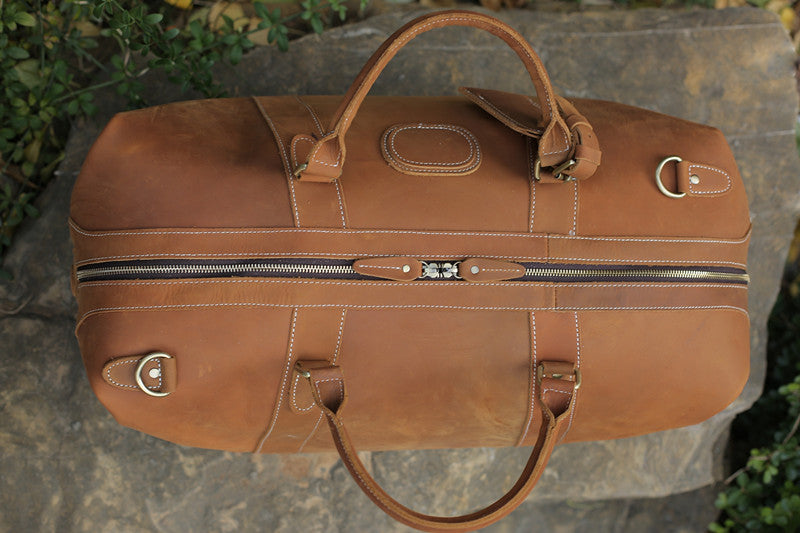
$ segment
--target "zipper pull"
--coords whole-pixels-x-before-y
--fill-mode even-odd
[[[460,262],[458,268],[458,275],[465,280],[473,282],[499,281],[519,278],[524,276],[526,272],[525,267],[521,264],[505,261],[481,258],[471,258]]]
[[[383,257],[356,260],[353,264],[353,269],[360,274],[380,278],[398,281],[409,281],[414,280],[422,276],[422,263],[418,260],[405,257]]]

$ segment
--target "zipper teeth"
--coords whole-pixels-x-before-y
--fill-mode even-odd
[[[690,270],[642,268],[637,268],[621,270],[607,269],[544,268],[526,268],[525,275],[531,277],[574,277],[629,278],[680,279],[695,280],[707,280],[738,281],[749,282],[749,275],[745,273],[718,272],[699,270]]]
[[[99,276],[130,276],[152,274],[178,275],[197,276],[201,275],[249,273],[260,274],[268,273],[291,274],[344,275],[357,273],[351,265],[321,265],[299,264],[256,263],[254,264],[217,265],[144,265],[128,266],[98,267],[83,269],[77,272],[78,281]]]
[[[255,262],[234,264],[199,264],[119,265],[82,268],[77,271],[77,281],[83,281],[99,277],[126,278],[146,275],[183,276],[199,277],[207,275],[288,274],[322,276],[335,276],[358,275],[357,271],[350,265],[291,264],[270,262],[264,263]],[[638,267],[619,269],[588,269],[552,266],[554,267],[526,267],[525,277],[546,278],[589,278],[624,279],[677,280],[701,280],[725,282],[749,282],[749,275],[745,273],[717,272],[705,270],[684,270],[672,268]],[[424,273],[420,280],[432,279],[452,281],[460,277],[433,277]],[[452,265],[459,263],[453,260]]]

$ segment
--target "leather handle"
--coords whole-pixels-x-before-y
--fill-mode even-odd
[[[422,514],[402,505],[386,493],[371,476],[359,459],[345,428],[340,413],[347,399],[347,393],[341,368],[326,361],[297,361],[297,371],[308,380],[315,403],[322,411],[326,418],[335,444],[345,466],[364,493],[380,508],[392,518],[406,525],[423,531],[436,532],[466,532],[485,527],[505,517],[523,502],[538,481],[557,442],[567,429],[570,412],[574,406],[577,391],[580,384],[580,373],[571,363],[557,362],[541,362],[537,370],[537,398],[543,417],[537,439],[529,459],[518,480],[508,492],[492,504],[478,511],[457,517],[441,517]]]
[[[573,149],[570,131],[559,112],[554,92],[550,80],[538,55],[517,31],[495,18],[476,12],[457,10],[450,10],[422,16],[404,25],[385,41],[364,66],[344,97],[330,124],[329,132],[315,143],[309,154],[308,161],[294,170],[300,180],[327,182],[337,179],[341,175],[346,152],[344,138],[361,104],[377,78],[387,64],[401,48],[416,36],[433,29],[451,26],[468,26],[488,31],[508,44],[523,62],[535,87],[545,126],[538,148],[538,157],[542,167],[562,166],[570,161],[570,153]]]

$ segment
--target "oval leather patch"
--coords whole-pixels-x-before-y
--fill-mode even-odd
[[[431,175],[454,176],[472,174],[481,164],[481,151],[476,137],[466,129],[457,125],[414,123],[393,125],[384,132],[381,143],[382,154],[389,165],[400,172],[412,175]]]

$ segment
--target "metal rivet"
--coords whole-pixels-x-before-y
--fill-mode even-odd
[[[480,270],[478,266],[472,266],[470,270],[472,274],[478,274]]]
[[[151,368],[148,373],[149,377],[155,379],[155,378],[159,378],[161,374],[161,371],[157,368]]]
[[[695,175],[691,175],[689,178],[690,183],[696,185],[700,183],[700,179],[699,176]]]
[[[405,274],[406,273],[410,272],[411,268],[410,265],[403,265],[402,270]]]

